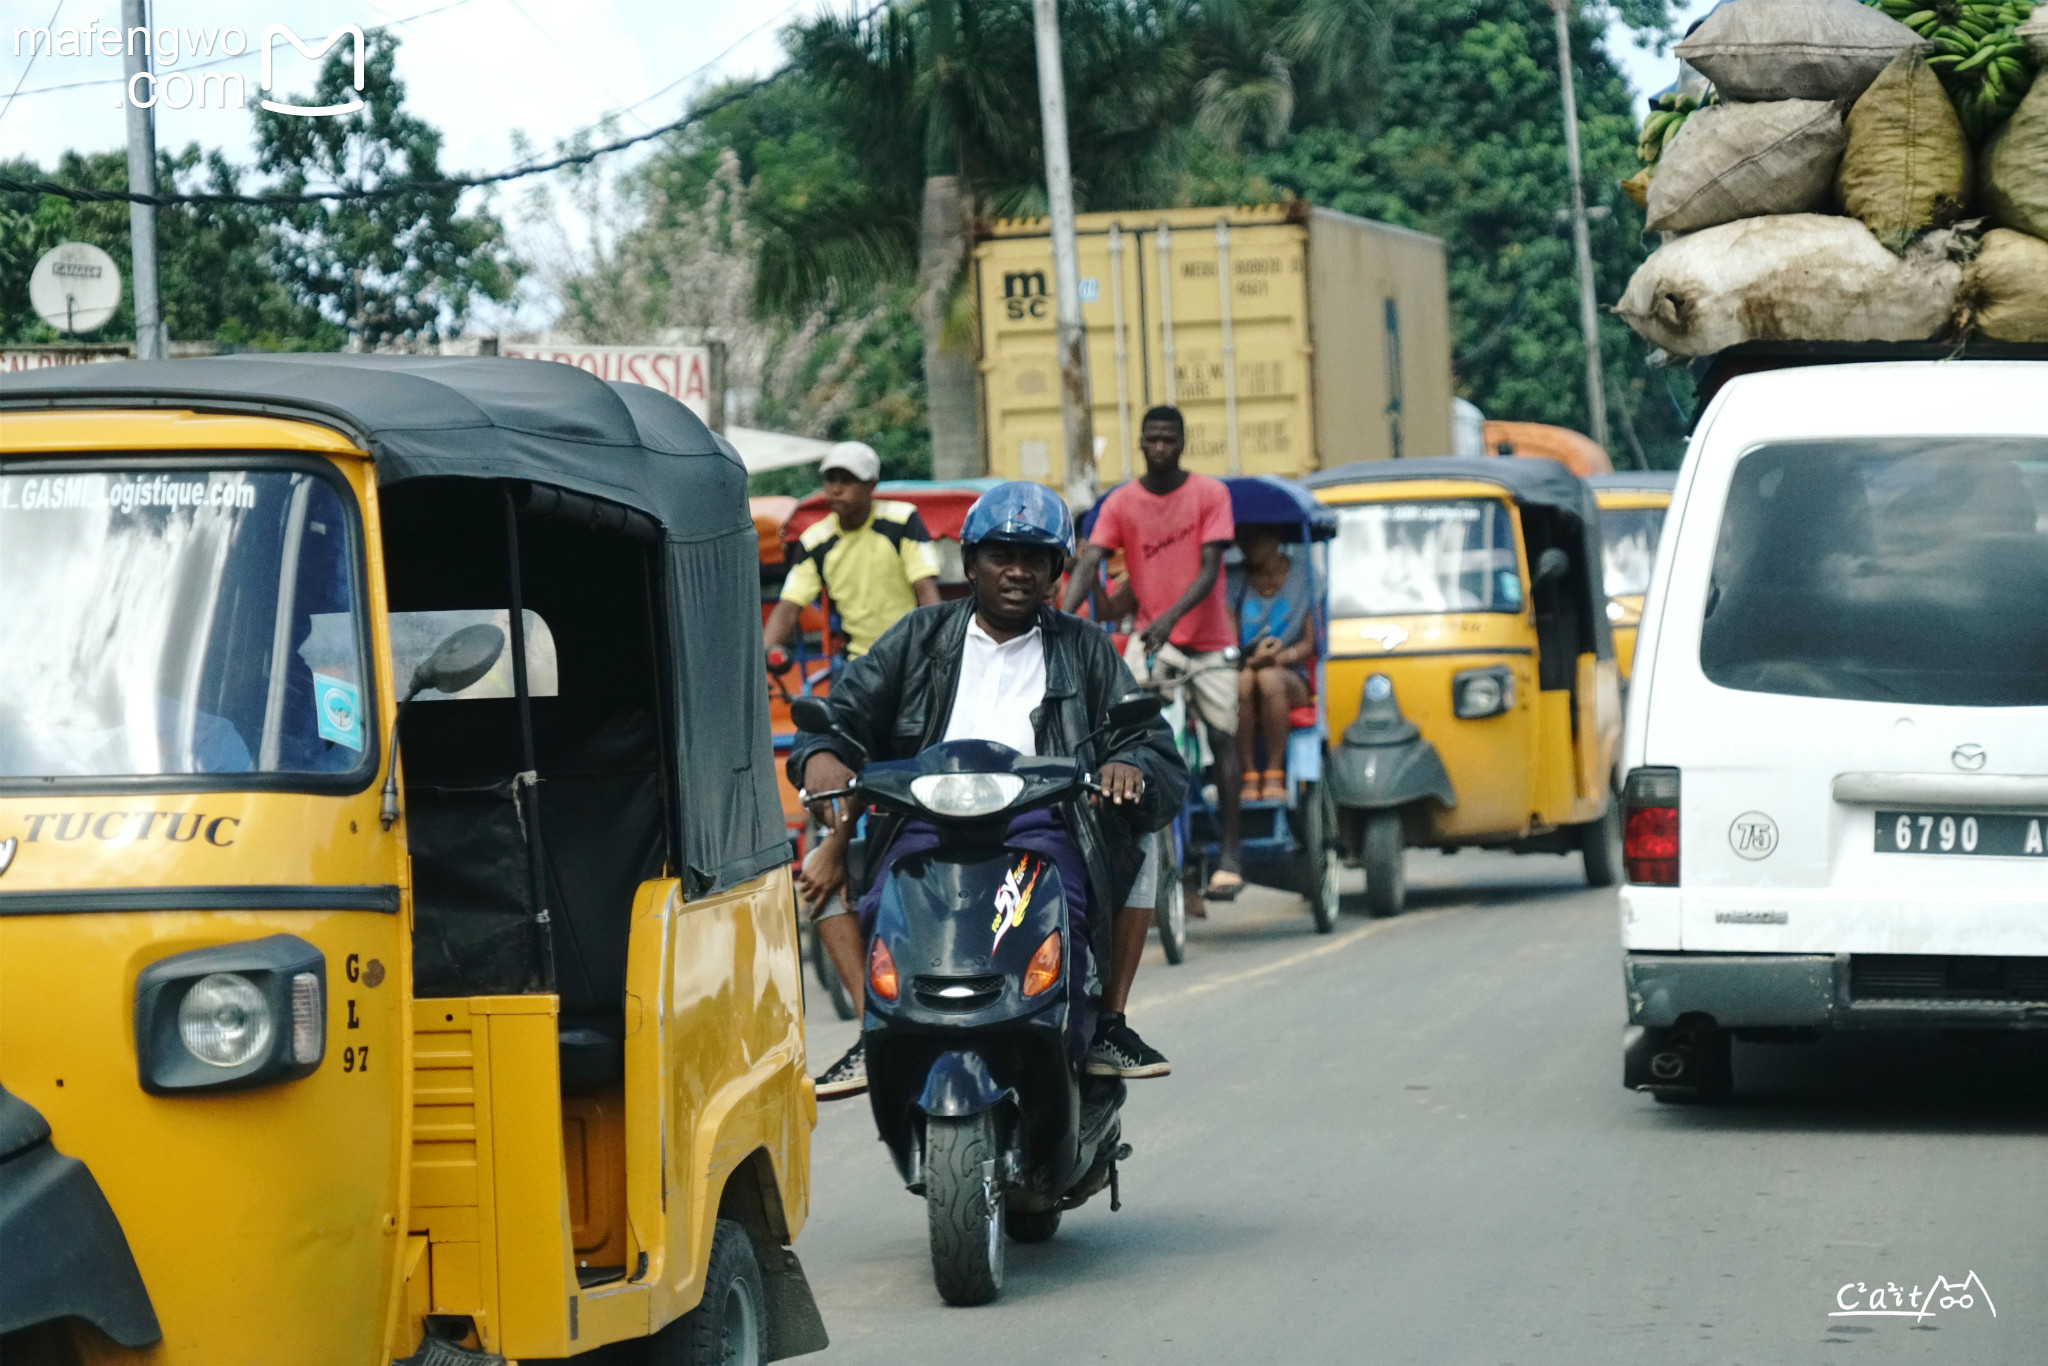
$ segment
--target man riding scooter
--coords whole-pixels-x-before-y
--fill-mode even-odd
[[[946,740],[993,740],[1026,755],[1074,756],[1106,725],[1111,704],[1139,690],[1107,635],[1090,623],[1058,611],[1048,601],[1075,543],[1072,519],[1063,501],[1042,485],[1014,481],[992,489],[975,502],[960,536],[971,598],[920,609],[903,618],[845,671],[827,701],[839,735],[800,733],[789,758],[789,778],[807,793],[843,791],[866,760],[905,759]],[[1051,857],[1071,871],[1062,881],[1079,891],[1076,921],[1099,962],[1108,962],[1099,1021],[1086,1063],[1090,1074],[1131,1078],[1166,1075],[1170,1064],[1131,1029],[1123,1014],[1152,918],[1152,901],[1141,876],[1145,838],[1168,821],[1183,799],[1187,777],[1166,725],[1155,718],[1114,754],[1093,754],[1101,797],[1059,807]],[[859,908],[864,935],[871,931],[886,868],[904,842],[901,817],[870,819],[868,889]],[[866,1078],[862,1043],[828,1074]],[[853,817],[835,803],[817,803],[813,814],[835,829]]]

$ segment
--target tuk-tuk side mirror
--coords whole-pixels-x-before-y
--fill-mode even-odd
[[[1571,563],[1568,554],[1558,547],[1546,548],[1539,556],[1533,574],[1533,583],[1539,587],[1562,578],[1570,571]]]
[[[451,695],[478,683],[496,664],[504,651],[505,635],[496,625],[480,623],[459,629],[445,638],[415,672],[406,695],[407,701],[428,689]]]
[[[496,665],[505,648],[505,634],[496,626],[483,622],[458,629],[442,640],[429,657],[418,666],[398,707],[401,719],[406,706],[422,692],[431,690],[447,694],[459,693],[482,679]],[[391,732],[387,770],[381,796],[380,827],[388,831],[399,817],[396,765],[400,729],[395,719]]]

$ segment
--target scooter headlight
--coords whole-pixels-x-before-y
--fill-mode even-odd
[[[1495,667],[1463,671],[1453,676],[1452,687],[1455,716],[1464,719],[1477,719],[1501,714],[1511,709],[1516,701],[1513,671],[1503,667]]]
[[[973,817],[995,814],[1011,804],[1024,791],[1024,778],[1011,774],[957,774],[926,775],[911,781],[911,794],[918,803],[938,815],[953,817]]]
[[[274,1028],[271,1010],[263,995],[247,978],[235,973],[214,973],[200,979],[186,994],[178,1010],[179,1035],[187,1051],[200,1061],[216,1068],[240,1067],[261,1054],[269,1044]]]

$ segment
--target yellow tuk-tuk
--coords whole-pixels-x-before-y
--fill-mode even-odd
[[[1620,678],[1624,688],[1631,676],[1634,650],[1646,591],[1661,535],[1661,526],[1675,489],[1675,471],[1629,471],[1594,476],[1590,481],[1601,513],[1603,544],[1604,586]]]
[[[1330,618],[1326,703],[1334,744],[1325,773],[1345,857],[1366,870],[1368,905],[1377,914],[1393,914],[1405,904],[1404,847],[1491,846],[1522,852],[1582,853],[1587,881],[1603,887],[1619,879],[1621,854],[1614,769],[1622,716],[1601,572],[1600,518],[1588,485],[1554,460],[1448,457],[1356,463],[1308,478],[1318,498],[1336,508],[1338,531],[1329,551]]]
[[[826,1335],[791,1244],[806,1217],[814,1097],[806,1072],[796,927],[762,678],[755,542],[740,459],[677,401],[560,364],[509,359],[281,355],[84,366],[0,378],[0,577],[10,600],[0,652],[0,1360],[197,1366],[358,1366],[554,1359],[643,1338],[654,1362],[761,1361],[822,1349]]]

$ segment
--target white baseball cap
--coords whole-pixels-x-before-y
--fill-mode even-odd
[[[864,482],[871,482],[879,479],[880,469],[879,456],[871,446],[859,441],[844,441],[835,444],[827,451],[820,464],[820,475],[835,470],[843,471]]]

